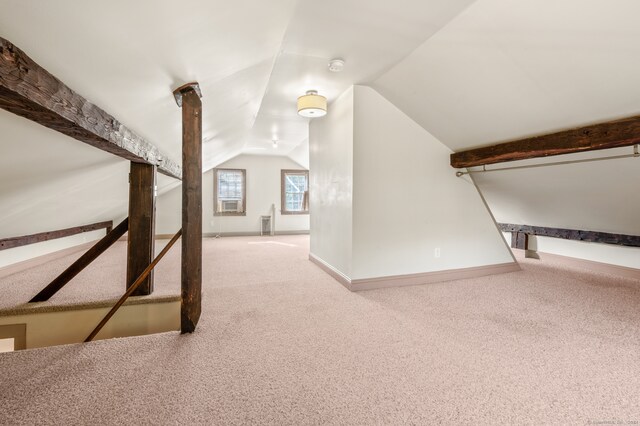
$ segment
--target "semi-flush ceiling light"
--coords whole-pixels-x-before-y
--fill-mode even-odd
[[[317,94],[317,91],[313,90],[308,90],[306,94],[298,98],[297,103],[298,114],[304,117],[314,118],[326,115],[327,107],[327,101],[325,97]]]

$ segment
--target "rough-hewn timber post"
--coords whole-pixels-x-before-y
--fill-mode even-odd
[[[181,333],[190,333],[194,331],[201,313],[202,247],[202,109],[200,88],[197,83],[189,83],[175,90],[174,94],[176,101],[182,108],[183,141],[182,170],[183,175],[182,186],[182,270],[181,274],[182,292],[181,317]]]
[[[126,289],[130,287],[154,259],[156,186],[156,166],[148,164],[131,162],[130,172],[129,207],[129,221]],[[143,282],[131,295],[135,296],[148,295],[153,293],[153,270]]]

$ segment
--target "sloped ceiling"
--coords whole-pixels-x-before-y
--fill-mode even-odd
[[[287,156],[308,167],[308,121],[296,115],[295,99],[309,89],[317,89],[331,100],[350,85],[372,80],[406,56],[470,4],[473,0],[411,0],[389,1],[331,0],[316,2],[305,0],[182,0],[116,0],[107,2],[64,0],[34,2],[3,0],[0,16],[0,35],[17,45],[44,68],[179,162],[181,157],[181,116],[171,91],[185,82],[199,81],[203,94],[203,163],[205,171],[241,153]],[[0,202],[5,207],[0,216],[0,237],[17,235],[124,217],[127,210],[127,162],[0,110],[0,156],[3,166],[0,172]],[[342,74],[329,73],[327,63],[332,57],[343,57],[348,63]],[[159,177],[159,193],[180,184],[176,181]],[[271,148],[274,135],[280,142],[277,149]]]
[[[553,1],[523,0],[516,2],[501,0],[479,0],[371,85],[454,151],[471,148],[640,113],[640,25],[636,22],[640,12],[640,2],[633,0],[571,0]]]
[[[632,0],[574,0],[552,1],[526,0],[515,2],[499,0],[478,0],[371,85],[454,151],[458,151],[618,118],[640,114],[640,27],[637,22],[640,11],[640,2]],[[640,197],[631,194],[640,176],[640,158],[478,174],[474,177],[498,221],[541,226],[596,230],[640,235]],[[488,166],[494,168],[524,164],[535,164],[632,153],[632,148]]]
[[[64,82],[178,161],[180,160],[180,113],[170,91],[184,82],[199,81],[203,92],[204,162],[205,170],[241,153],[288,156],[304,166],[308,153],[308,121],[296,115],[294,99],[313,88],[332,101],[351,84],[371,85],[454,151],[640,113],[640,25],[640,3],[634,0],[509,1],[505,0],[329,0],[313,2],[306,0],[194,0],[86,1],[64,0],[33,2],[2,0],[0,35],[11,41]],[[125,216],[127,207],[126,162],[0,110],[0,202],[7,211],[1,215],[0,237]],[[587,195],[586,182],[595,176],[590,172],[572,176],[559,176],[567,171],[538,170],[517,179],[497,174],[476,179],[500,220],[515,221],[517,211],[533,212],[532,203],[559,178],[566,182],[563,190]],[[603,165],[599,173],[609,173],[611,188],[626,187],[633,165]],[[610,210],[598,210],[583,220],[584,226],[603,228]],[[327,71],[327,62],[335,56],[347,60],[344,72],[336,74]],[[536,225],[551,225],[542,215],[523,217]],[[179,183],[161,176],[160,192]],[[615,206],[625,195],[616,188],[617,200],[608,200]],[[628,208],[638,213],[640,201],[633,200]],[[625,225],[615,228],[630,232],[631,223],[624,218]],[[272,148],[272,138],[280,140],[277,149]],[[568,216],[553,223],[570,223]],[[575,208],[590,207],[583,200]]]

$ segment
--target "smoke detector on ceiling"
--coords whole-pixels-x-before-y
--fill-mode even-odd
[[[333,59],[329,62],[328,67],[329,71],[334,72],[340,72],[344,69],[345,61],[341,59],[337,58]]]

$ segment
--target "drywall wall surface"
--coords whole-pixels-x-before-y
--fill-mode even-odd
[[[493,221],[474,184],[469,180],[457,178],[449,165],[450,150],[372,88],[355,85],[354,92],[353,209],[353,253],[351,279],[357,279],[447,270],[513,262],[512,257]]]
[[[260,233],[260,215],[272,215],[272,206],[275,206],[275,232],[303,232],[309,230],[309,215],[282,215],[280,210],[281,196],[281,170],[286,169],[303,170],[300,166],[288,157],[277,156],[240,155],[217,166],[221,168],[237,168],[246,170],[246,216],[214,216],[213,196],[214,192],[214,173],[213,169],[203,174],[203,233]],[[157,217],[156,234],[174,234],[181,226],[181,187],[177,187],[157,198]]]
[[[26,348],[30,349],[50,346],[83,342],[109,311],[111,307],[98,307],[94,308],[74,309],[47,312],[29,313],[18,315],[9,315],[0,317],[0,325],[17,324],[26,324]],[[124,305],[96,336],[95,340],[134,336],[180,330],[180,301]]]
[[[312,213],[310,235],[310,253],[319,258],[332,268],[349,277],[351,273],[353,168],[353,129],[354,109],[353,98],[354,94],[352,86],[330,104],[326,117],[311,120],[309,128],[310,172],[310,209]]]
[[[561,239],[535,236],[531,238],[529,246],[538,252],[555,254],[588,260],[633,268],[640,269],[640,248],[632,247],[619,246]]]
[[[630,247],[589,242],[569,240],[549,237],[535,236],[529,236],[528,245],[529,250],[542,253],[547,253],[604,263],[631,268],[640,269],[640,249],[634,247]],[[506,241],[510,244],[512,234],[504,231],[503,235]]]

